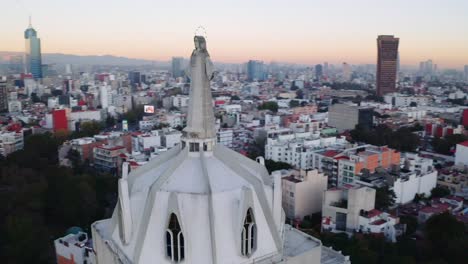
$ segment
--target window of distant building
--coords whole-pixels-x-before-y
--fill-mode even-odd
[[[248,257],[252,255],[256,248],[257,238],[257,230],[253,213],[251,208],[249,208],[246,215],[241,236],[242,241],[241,250],[242,255]]]
[[[173,212],[170,216],[168,227],[166,231],[166,253],[167,257],[171,259],[171,261],[176,262],[181,262],[185,257],[185,251],[184,253],[185,248],[184,237],[179,223],[176,215]]]

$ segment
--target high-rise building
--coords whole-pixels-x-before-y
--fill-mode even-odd
[[[247,70],[248,80],[252,81],[256,80],[257,81],[263,81],[265,78],[264,65],[263,61],[251,60],[247,63]]]
[[[351,67],[348,63],[344,62],[343,65],[343,69],[342,67],[343,72],[342,76],[344,81],[351,81]]]
[[[0,112],[4,111],[8,109],[8,92],[6,79],[0,77]]]
[[[465,65],[464,68],[464,73],[465,81],[467,81],[468,83],[468,65]]]
[[[324,62],[323,67],[323,73],[327,78],[329,74],[329,66],[328,62]]]
[[[35,79],[42,79],[42,69],[41,48],[41,44],[40,40],[37,36],[37,32],[32,26],[30,21],[29,27],[25,30],[24,34],[25,40],[25,73],[31,73]]]
[[[173,57],[172,60],[172,74],[173,78],[183,77],[184,76],[183,63],[183,58],[181,57]]]
[[[138,86],[139,85],[141,81],[140,76],[140,72],[136,71],[130,71],[128,75],[128,78],[131,86],[134,87]]]
[[[321,64],[317,64],[315,67],[315,75],[317,79],[317,80],[321,80],[323,75],[323,68]]]
[[[362,107],[353,105],[343,104],[335,104],[329,107],[328,124],[333,127],[337,128],[339,132],[341,132],[354,129],[356,125],[360,125],[365,128],[370,128],[373,124],[373,109],[368,107]]]
[[[397,63],[398,59],[398,51],[399,39],[391,35],[380,35],[377,39],[378,52],[377,65],[377,78],[376,91],[378,96],[382,96],[387,93],[396,92]]]

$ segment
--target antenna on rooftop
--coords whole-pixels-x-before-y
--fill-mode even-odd
[[[31,29],[32,25],[32,19],[30,14],[29,16],[29,26]]]

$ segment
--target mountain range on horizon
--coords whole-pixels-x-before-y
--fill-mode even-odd
[[[128,66],[154,65],[157,66],[168,66],[170,62],[168,61],[160,61],[140,59],[131,58],[119,56],[109,55],[77,55],[57,53],[42,53],[43,64],[62,64],[85,65],[105,65]],[[20,56],[24,54],[23,52],[18,52],[0,51],[0,63],[4,63],[9,61],[11,56]]]

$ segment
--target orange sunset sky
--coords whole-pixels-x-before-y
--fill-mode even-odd
[[[169,1],[147,0],[102,0],[98,1],[86,0],[0,0],[4,11],[0,17],[0,51],[24,51],[23,33],[28,25],[28,15],[32,14],[32,23],[41,38],[43,53],[61,53],[83,55],[112,55],[146,59],[167,60],[174,56],[188,56],[193,48],[192,38],[197,27],[201,25],[206,28],[208,45],[212,58],[217,61],[232,62],[244,62],[251,59],[309,64],[327,62],[334,63],[348,62],[353,64],[376,63],[376,37],[380,34],[390,34],[400,38],[400,52],[401,64],[417,66],[420,61],[431,59],[441,67],[460,68],[468,63],[468,1],[458,0],[413,0],[409,1],[397,0],[390,1],[358,0],[353,1],[341,0],[290,0],[286,1],[264,0],[210,1],[206,0],[190,1],[173,0]]]

